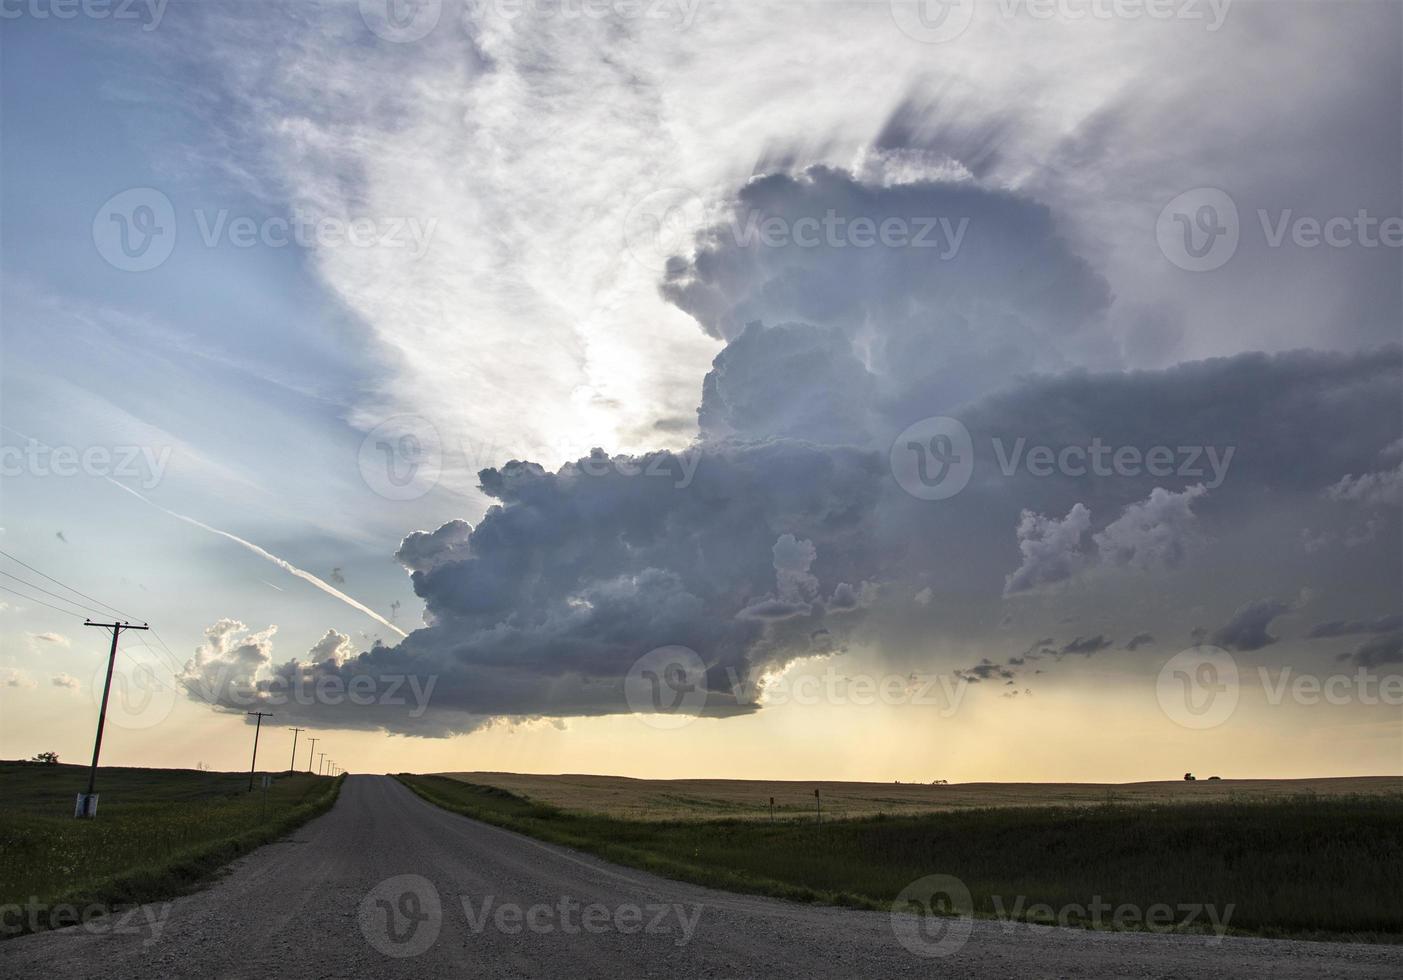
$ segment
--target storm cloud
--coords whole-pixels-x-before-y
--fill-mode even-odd
[[[970,178],[872,184],[835,168],[759,176],[740,189],[726,220],[703,229],[689,254],[672,259],[660,288],[706,332],[727,342],[697,386],[698,436],[687,450],[612,455],[601,448],[553,470],[523,459],[480,470],[480,488],[492,504],[475,524],[462,518],[406,535],[397,555],[424,604],[424,626],[399,643],[355,654],[335,636],[306,658],[275,665],[266,634],[240,635],[220,626],[191,668],[197,678],[224,663],[248,668],[252,685],[316,678],[410,676],[434,682],[432,704],[423,715],[311,705],[304,720],[428,735],[468,731],[496,719],[625,713],[624,678],[638,658],[661,646],[688,646],[706,664],[704,713],[724,715],[760,710],[753,679],[801,657],[861,649],[933,657],[943,643],[990,643],[982,622],[999,622],[1009,602],[1075,601],[1138,581],[1149,592],[1183,578],[1164,603],[1204,604],[1187,572],[1198,554],[1236,555],[1232,537],[1278,518],[1292,530],[1270,539],[1296,549],[1301,510],[1324,516],[1369,502],[1328,492],[1352,474],[1370,473],[1401,432],[1395,403],[1403,377],[1403,351],[1249,353],[1150,371],[1123,371],[1102,323],[1111,297],[1103,278],[1059,236],[1052,214],[1033,199]],[[832,212],[848,220],[945,217],[970,221],[958,250],[839,243],[766,245],[736,233],[755,215],[794,222]],[[947,500],[920,499],[893,477],[895,435],[924,417],[955,417],[970,433],[969,485]],[[1230,605],[1214,641],[1235,650],[1257,650],[1278,642],[1268,629],[1290,606],[1249,597],[1272,591],[1250,570],[1207,597]],[[1111,474],[1009,468],[1000,448],[1019,442],[1052,450],[1101,444],[1133,449],[1140,466]],[[1147,630],[1173,627],[1171,611],[1164,620],[1121,625],[1047,649],[1058,657],[1108,650],[1112,635],[1134,635],[1127,650],[1150,642]],[[1011,679],[1014,665],[989,656],[964,673],[970,679]],[[1029,605],[1039,633],[1066,613]],[[1165,446],[1173,465],[1159,473],[1142,464]]]

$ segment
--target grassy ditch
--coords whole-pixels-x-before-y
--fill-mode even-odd
[[[342,780],[299,773],[275,774],[270,789],[248,792],[248,775],[185,770],[99,769],[97,785],[101,801],[96,819],[73,819],[74,796],[86,786],[87,769],[79,766],[0,762],[0,939],[64,923],[63,911],[74,908],[127,906],[175,897],[202,883],[235,858],[279,838],[333,806]]]

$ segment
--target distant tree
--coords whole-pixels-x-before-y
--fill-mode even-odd
[[[1196,777],[1190,772],[1185,772],[1183,779],[1186,781],[1196,781]]]
[[[39,753],[34,757],[32,761],[45,764],[54,765],[58,764],[59,760],[59,755],[55,752],[49,751]]]
[[[1220,776],[1214,775],[1209,777],[1208,776],[1209,781],[1216,781],[1220,780]]]

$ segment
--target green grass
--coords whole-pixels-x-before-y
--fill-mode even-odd
[[[562,810],[499,790],[444,777],[400,775],[400,780],[429,802],[471,817],[672,877],[725,889],[864,908],[887,908],[907,884],[932,873],[957,876],[971,890],[975,914],[1055,922],[1030,907],[1043,903],[1054,910],[1101,901],[1111,906],[1210,905],[1228,919],[1228,933],[1403,943],[1403,799],[1392,795],[1154,805],[983,809],[894,818],[880,816],[815,825],[807,821],[639,821]],[[1114,915],[1104,912],[1099,923],[1073,913],[1067,921],[1074,925],[1114,925]],[[1182,931],[1208,931],[1206,917],[1201,922]],[[1018,915],[1010,914],[1021,895],[1025,900]]]
[[[247,793],[248,775],[182,770],[99,768],[97,783],[100,802],[95,820],[73,819],[74,796],[86,788],[87,767],[0,761],[0,905],[35,903],[40,906],[124,905],[166,899],[190,890],[235,858],[288,832],[331,807],[341,780],[302,774],[276,774],[265,802],[262,790]]]

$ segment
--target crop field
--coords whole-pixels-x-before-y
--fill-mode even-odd
[[[86,788],[87,767],[0,761],[0,907],[31,904],[41,907],[142,902],[176,895],[204,879],[233,858],[296,827],[334,803],[339,780],[305,774],[275,774],[270,790],[248,792],[248,774],[177,770],[99,768],[97,783],[100,803],[96,819],[74,819],[74,796]],[[0,930],[0,938],[17,930],[12,921]]]
[[[1028,804],[1031,787],[1012,805],[976,805],[970,787],[956,787],[965,805],[920,815],[856,817],[818,824],[816,816],[789,815],[786,819],[633,819],[579,809],[567,810],[502,789],[446,776],[402,776],[398,777],[427,801],[459,813],[615,861],[700,884],[803,901],[886,909],[912,883],[930,875],[955,876],[968,888],[976,916],[1103,928],[1122,928],[1093,907],[1171,910],[1170,931],[1403,942],[1403,798],[1379,782],[1372,793],[1223,794],[1186,802],[1144,796],[1132,802],[1089,796],[1053,806]]]
[[[907,815],[993,807],[1028,806],[1212,802],[1268,800],[1302,796],[1390,795],[1403,798],[1403,776],[1266,780],[1167,781],[1120,784],[1033,783],[994,783],[940,784],[687,779],[664,780],[588,775],[538,775],[492,772],[467,772],[443,774],[479,785],[491,786],[571,812],[599,814],[635,820],[769,820],[773,797],[775,818],[814,817],[820,804],[825,819]],[[812,792],[821,791],[817,802]]]

